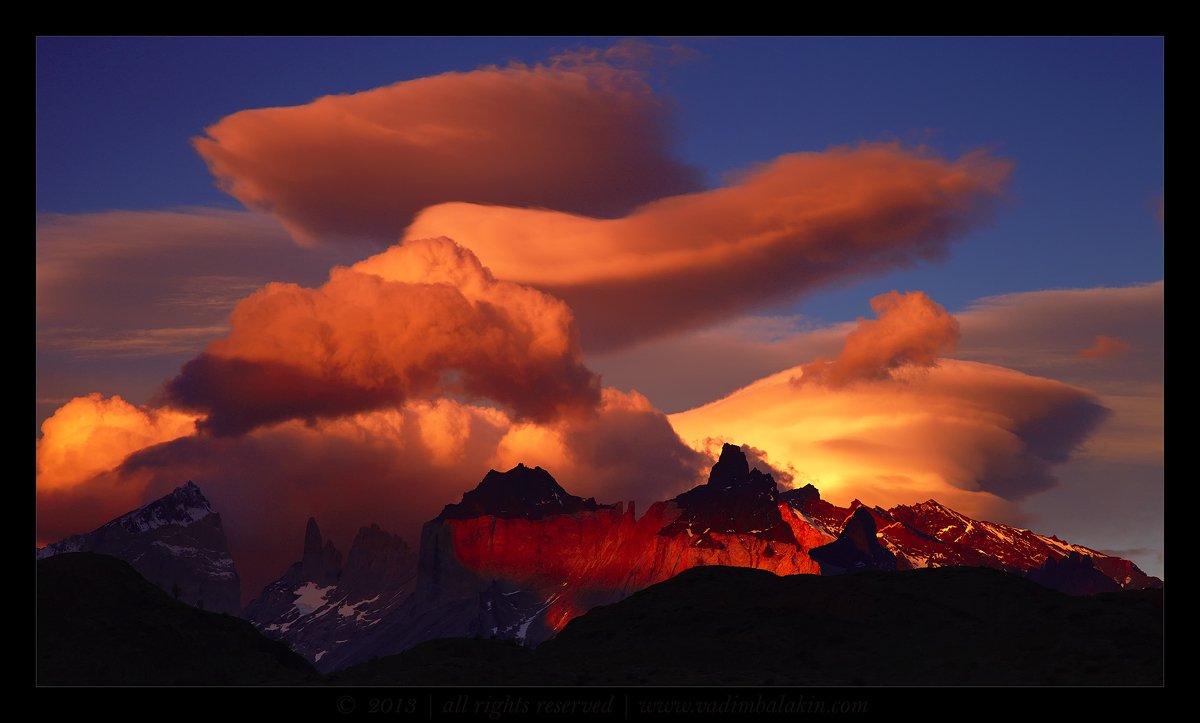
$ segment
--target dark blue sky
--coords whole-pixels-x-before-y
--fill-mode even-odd
[[[1163,230],[1155,212],[1164,191],[1164,41],[1160,38],[1124,39],[896,38],[688,39],[696,58],[658,66],[651,74],[654,86],[675,103],[679,157],[703,169],[714,186],[725,173],[785,153],[874,140],[924,143],[951,157],[983,146],[1016,163],[1008,197],[991,225],[964,236],[947,260],[819,294],[796,303],[794,310],[830,322],[867,312],[867,299],[887,289],[924,289],[952,310],[985,295],[1037,289],[1118,285],[1155,280],[1163,276]],[[613,39],[262,38],[102,39],[42,38],[37,42],[36,201],[38,213],[202,206],[241,207],[218,189],[188,140],[222,117],[242,109],[305,103],[320,95],[352,92],[442,72],[517,61],[535,63],[564,48],[611,45]]]

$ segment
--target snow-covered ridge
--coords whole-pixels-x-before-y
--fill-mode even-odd
[[[126,561],[151,582],[180,601],[210,610],[234,614],[240,612],[240,583],[234,560],[230,557],[220,518],[196,484],[188,482],[166,495],[84,534],[75,535],[36,550],[37,559],[73,552],[87,552],[109,555]]]
[[[105,527],[121,526],[132,532],[143,532],[170,525],[187,526],[203,519],[214,513],[209,502],[194,483],[190,481],[183,486],[175,489],[172,493],[146,506],[111,521]]]
[[[59,554],[82,551],[85,547],[84,538],[120,528],[134,534],[146,532],[168,526],[187,527],[214,514],[210,504],[197,485],[190,481],[169,494],[142,507],[110,521],[91,533],[84,535],[74,535],[36,550],[35,557],[41,559]]]

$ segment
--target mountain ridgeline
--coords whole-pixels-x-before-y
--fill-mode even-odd
[[[812,485],[780,492],[770,475],[750,467],[742,448],[726,444],[705,483],[636,514],[633,503],[604,504],[569,494],[546,470],[519,465],[506,472],[489,471],[480,484],[423,526],[417,551],[377,525],[361,527],[344,557],[313,518],[296,538],[299,559],[240,612],[265,636],[284,642],[318,670],[328,673],[413,650],[456,650],[475,660],[479,650],[432,641],[446,638],[507,640],[530,649],[553,640],[546,650],[559,650],[575,620],[622,608],[613,604],[695,568],[749,568],[776,577],[892,573],[899,586],[922,584],[902,573],[925,568],[988,568],[1008,579],[1078,595],[1117,593],[1163,586],[1128,561],[1026,530],[966,517],[931,500],[914,506],[869,507],[856,500],[844,508],[823,500]],[[190,603],[216,607],[212,581],[229,579],[212,573],[232,571],[234,603],[237,579],[217,517],[194,484],[190,484],[87,535],[74,537],[38,551],[39,559],[72,550],[93,550],[125,559],[159,587]],[[497,644],[484,658],[507,659],[513,649]],[[657,682],[707,678],[648,675]],[[148,550],[171,561],[146,565]],[[712,585],[735,579],[714,574]],[[177,571],[190,563],[191,578]],[[356,679],[368,682],[379,668]]]
[[[126,561],[147,579],[175,598],[190,605],[213,611],[238,614],[240,607],[240,581],[234,561],[230,555],[221,519],[197,485],[190,481],[165,496],[139,509],[123,515],[88,533],[73,536],[36,550],[38,560],[70,552],[88,552],[109,555]]]

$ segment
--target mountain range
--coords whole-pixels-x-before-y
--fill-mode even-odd
[[[855,501],[845,508],[826,502],[812,485],[780,492],[770,475],[750,467],[742,448],[726,444],[705,483],[636,514],[633,503],[604,504],[569,494],[546,470],[519,465],[506,472],[489,471],[480,484],[423,526],[418,550],[376,525],[361,527],[345,558],[311,518],[297,544],[300,559],[239,612],[236,568],[229,557],[219,517],[193,483],[95,530],[38,550],[39,559],[70,551],[94,551],[125,559],[153,583],[187,603],[243,615],[265,636],[283,641],[322,672],[334,671],[402,652],[436,638],[498,638],[534,647],[553,639],[574,619],[698,567],[752,568],[779,576],[806,575],[837,576],[868,571],[899,574],[923,568],[958,567],[988,568],[1075,595],[1162,587],[1162,580],[1146,575],[1131,562],[1026,530],[970,518],[932,501],[883,509]]]

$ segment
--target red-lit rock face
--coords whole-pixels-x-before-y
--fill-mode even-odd
[[[528,490],[528,517],[516,515],[512,502],[507,502],[504,516],[488,514],[465,518],[446,513],[425,527],[422,543],[422,584],[432,596],[472,595],[494,580],[502,580],[517,589],[534,592],[545,602],[544,623],[551,631],[560,630],[568,621],[596,605],[612,602],[694,566],[713,565],[752,567],[783,575],[820,572],[807,551],[834,540],[777,498],[773,479],[755,470],[749,470],[740,449],[728,445],[709,482],[668,502],[658,502],[637,519],[632,504],[607,507],[592,503],[593,509],[579,509],[582,503],[556,486],[547,488],[545,471],[519,467],[508,473],[489,473],[490,487],[502,483]],[[546,506],[540,496],[577,511],[543,516],[537,513]],[[482,497],[474,491],[463,498],[473,502]],[[488,512],[475,503],[472,512]]]
[[[510,635],[534,644],[551,636],[571,620],[597,605],[612,603],[692,567],[708,565],[751,567],[782,575],[823,573],[814,557],[820,556],[830,572],[956,565],[992,567],[1018,573],[1035,571],[1074,552],[1092,557],[1096,569],[1126,588],[1156,583],[1129,562],[1025,530],[971,519],[931,501],[887,510],[854,502],[846,509],[824,501],[812,486],[779,493],[769,475],[750,469],[740,448],[726,445],[706,484],[654,505],[638,519],[631,504],[605,505],[570,495],[543,469],[519,466],[505,473],[491,471],[479,486],[424,527],[416,607],[445,608],[447,600],[474,601],[466,607],[483,611],[473,622],[452,623],[478,634]],[[848,533],[847,522],[858,515],[856,533],[877,538],[882,548]]]
[[[718,532],[658,534],[678,518],[681,510],[673,503],[656,503],[639,519],[635,519],[632,506],[560,515],[535,520],[488,517],[445,520],[435,535],[445,548],[440,556],[447,563],[454,562],[474,579],[503,579],[523,589],[535,589],[547,599],[546,623],[554,632],[595,604],[614,601],[692,567],[706,565],[753,567],[782,575],[819,572],[818,566],[808,557],[807,550],[832,540],[796,517],[786,505],[780,505],[780,512],[799,541],[799,545],[765,539],[754,533]]]
[[[1090,558],[1095,568],[1123,588],[1161,587],[1163,581],[1147,575],[1132,562],[1027,530],[993,522],[975,520],[931,500],[915,505],[900,505],[887,510],[879,507],[867,508],[856,500],[849,508],[841,508],[821,499],[817,490],[810,485],[780,495],[802,516],[828,532],[836,532],[843,527],[846,519],[860,506],[868,510],[875,523],[880,542],[896,556],[897,569],[948,566],[972,566],[989,567],[1017,573],[1027,573],[1066,559],[1073,553]]]

